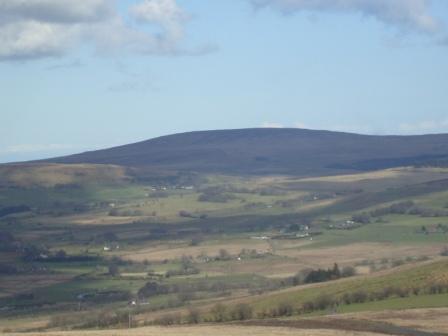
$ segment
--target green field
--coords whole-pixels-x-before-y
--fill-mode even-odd
[[[406,168],[341,176],[306,178],[290,176],[273,176],[252,177],[216,175],[197,176],[184,182],[173,177],[150,180],[130,179],[123,171],[112,168],[103,178],[95,166],[76,167],[76,175],[59,165],[36,171],[36,176],[0,174],[0,209],[16,206],[28,206],[27,211],[0,217],[0,233],[9,232],[4,241],[6,248],[0,251],[0,263],[6,271],[0,274],[0,319],[7,318],[10,325],[37,316],[43,329],[55,316],[64,316],[82,307],[72,318],[71,327],[82,324],[77,319],[87,312],[93,316],[127,310],[129,299],[146,303],[133,308],[139,324],[149,323],[166,314],[188,314],[189,309],[209,310],[219,302],[232,308],[235,302],[247,302],[254,310],[254,315],[277,308],[281,304],[291,305],[297,314],[304,303],[324,295],[339,298],[345,293],[361,290],[371,292],[389,285],[405,287],[426,286],[438,277],[447,282],[448,264],[444,261],[437,261],[444,246],[448,246],[448,211],[448,193],[438,181],[448,178],[448,169]],[[337,306],[340,313],[423,307],[442,307],[447,294],[421,295],[402,298],[392,297],[384,300]],[[359,276],[315,285],[293,284],[291,279],[299,272],[330,268],[336,262],[342,267],[351,267]],[[404,213],[386,212],[380,216],[369,214],[405,202],[413,202]],[[154,286],[148,297],[138,297],[139,292],[148,282]],[[368,213],[368,222],[352,222],[353,217]],[[325,309],[310,314],[326,314]],[[51,260],[61,252],[62,259]]]

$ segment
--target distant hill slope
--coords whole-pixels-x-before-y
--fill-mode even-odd
[[[96,183],[103,184],[116,184],[128,182],[132,179],[127,174],[127,169],[122,167],[111,165],[75,164],[66,165],[60,164],[10,164],[8,165],[0,165],[0,187],[55,187],[65,185],[73,185],[92,184]]]
[[[448,161],[448,134],[412,136],[375,136],[326,131],[298,129],[249,129],[202,131],[178,134],[160,137],[132,144],[46,160],[43,162],[62,163],[83,163],[106,164],[140,167],[150,167],[154,169],[176,170],[234,174],[288,174],[311,175],[334,173],[361,170],[370,170],[412,165],[446,165]]]

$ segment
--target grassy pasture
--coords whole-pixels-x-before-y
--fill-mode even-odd
[[[297,305],[322,293],[337,295],[356,288],[378,289],[387,282],[405,285],[430,281],[432,275],[446,275],[446,264],[424,265],[421,272],[413,267],[398,273],[386,271],[370,274],[367,264],[365,277],[301,288],[294,288],[255,296],[249,289],[262,289],[306,268],[330,267],[335,263],[353,266],[365,260],[378,262],[382,259],[403,259],[407,257],[436,256],[448,242],[448,236],[440,233],[421,234],[421,227],[448,223],[448,217],[422,217],[414,215],[385,215],[382,222],[374,222],[352,230],[326,230],[325,221],[333,223],[348,220],[355,213],[370,210],[404,200],[414,200],[418,205],[444,210],[448,202],[447,186],[437,180],[448,178],[448,170],[407,168],[341,176],[304,178],[285,176],[245,177],[207,175],[191,190],[171,188],[162,192],[154,191],[150,182],[130,181],[124,171],[115,167],[78,166],[69,171],[59,165],[47,168],[39,167],[36,179],[22,177],[32,171],[23,171],[7,176],[8,183],[23,181],[16,188],[2,187],[0,194],[0,206],[26,204],[33,208],[31,213],[0,218],[0,230],[10,230],[20,241],[44,245],[54,252],[63,249],[70,255],[87,254],[98,257],[98,262],[37,263],[49,269],[46,275],[26,274],[0,277],[1,304],[11,303],[12,294],[34,292],[33,302],[13,302],[20,304],[38,304],[46,301],[54,309],[62,309],[63,304],[76,305],[76,297],[79,293],[113,290],[127,290],[134,294],[152,277],[146,273],[151,269],[162,284],[174,285],[196,284],[202,281],[210,283],[224,283],[234,286],[225,297],[217,297],[217,293],[198,291],[189,304],[200,307],[235,300],[253,303],[256,311],[273,307],[284,301]],[[441,295],[375,302],[339,308],[342,312],[418,307],[420,298],[424,307],[441,306],[445,297]],[[147,316],[178,310],[186,313],[187,305],[167,309],[166,302],[178,300],[176,293],[151,297],[151,305],[165,308]],[[263,236],[272,237],[296,233],[297,227],[304,223],[322,234],[310,238],[252,239]],[[185,255],[193,257],[192,262],[201,273],[163,278],[166,272],[182,269],[180,258]],[[208,187],[222,187],[231,197],[225,202],[199,201],[199,197]],[[135,262],[119,266],[120,276],[106,276],[108,264],[114,256]],[[229,259],[204,262],[200,256],[216,257],[223,248],[231,255]],[[57,213],[60,204],[87,205],[80,210]],[[237,260],[242,249],[256,250],[262,256]],[[123,301],[91,307],[92,312],[104,307],[122,309],[128,303]],[[22,262],[17,255],[0,252],[1,262]],[[182,209],[196,216],[205,215],[203,219],[178,216]],[[117,243],[100,238],[106,232],[115,234]],[[119,244],[119,248],[104,252],[104,246]],[[129,216],[119,214],[135,211],[140,213]],[[111,209],[117,210],[119,215],[108,215]],[[192,245],[195,237],[201,238]],[[22,313],[16,312],[19,321]],[[63,183],[66,187],[54,186]],[[69,187],[72,183],[81,185]]]
[[[290,305],[297,307],[306,302],[317,298],[323,295],[335,296],[339,297],[348,292],[354,292],[358,290],[362,290],[368,292],[376,291],[391,286],[396,286],[402,288],[411,288],[415,286],[427,285],[436,282],[448,282],[448,261],[444,260],[436,262],[430,262],[420,266],[405,266],[402,270],[387,271],[374,275],[351,279],[350,278],[326,283],[309,285],[302,288],[284,290],[278,293],[273,293],[260,298],[253,298],[252,303],[253,307],[258,311],[275,307],[282,303],[292,304]],[[366,303],[366,309],[371,304],[383,305],[383,309],[387,308],[387,301],[376,303]],[[409,304],[416,303],[419,298],[418,296]],[[395,303],[393,299],[389,302],[391,306]],[[363,307],[360,304],[359,310]],[[403,308],[407,308],[406,304]]]

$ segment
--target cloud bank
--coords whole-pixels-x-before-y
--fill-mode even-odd
[[[335,12],[358,13],[367,17],[372,17],[385,24],[397,27],[401,30],[406,31],[417,31],[430,34],[435,33],[440,29],[439,23],[431,14],[429,10],[430,0],[248,0],[257,8],[268,7],[279,11],[285,14],[300,12]]]
[[[93,45],[97,52],[125,51],[146,54],[175,54],[181,52],[179,45],[184,35],[184,27],[188,20],[188,14],[183,11],[174,0],[143,0],[131,7],[128,13],[124,14],[118,11],[116,2],[111,0],[0,0],[0,60],[26,60],[47,57],[58,57],[63,55],[73,48],[82,45]]]

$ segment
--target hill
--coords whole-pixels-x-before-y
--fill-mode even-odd
[[[312,175],[342,173],[351,171],[372,170],[411,165],[446,165],[448,161],[448,134],[412,136],[375,136],[326,131],[298,129],[264,129],[219,130],[184,133],[160,137],[132,144],[46,160],[43,162],[78,164],[82,163],[105,164],[140,167],[148,167],[159,170],[167,170],[233,174],[285,174]]]

